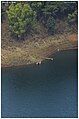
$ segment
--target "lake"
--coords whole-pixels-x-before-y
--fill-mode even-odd
[[[1,80],[2,86],[2,99],[1,103],[2,109],[1,113],[2,117],[6,118],[9,117],[9,118],[14,117],[20,118],[27,117],[44,117],[42,118],[50,117],[54,118],[55,117],[64,118],[64,117],[68,118],[69,117],[73,118],[78,117],[78,99],[77,101],[78,95],[77,97],[78,89],[78,81],[77,58],[77,50],[70,50],[68,51],[62,51],[54,54],[53,56],[54,60],[53,61],[47,60],[43,61],[41,65],[39,65],[39,66],[35,64],[26,66],[15,67],[7,68],[2,68],[2,76]]]

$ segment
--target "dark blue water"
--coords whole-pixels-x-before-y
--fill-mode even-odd
[[[54,61],[45,61],[40,65],[39,66],[34,64],[34,65],[25,66],[21,67],[13,68],[2,68],[2,117],[47,117],[77,117],[77,78],[77,50],[73,50],[69,51],[65,51],[56,53],[53,57],[54,57]]]

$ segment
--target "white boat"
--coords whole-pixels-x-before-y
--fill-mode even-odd
[[[37,65],[41,64],[41,61],[36,63]]]

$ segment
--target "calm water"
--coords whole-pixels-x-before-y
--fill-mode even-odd
[[[38,66],[34,64],[35,65],[31,65],[22,67],[12,68],[8,68],[2,69],[2,117],[47,117],[77,117],[77,52],[76,50],[72,50],[70,51],[65,51],[56,53],[53,57],[54,57],[54,61],[45,61],[40,65]]]

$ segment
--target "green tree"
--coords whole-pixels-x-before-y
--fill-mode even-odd
[[[15,4],[11,4],[9,7],[9,10],[7,11],[9,22],[9,27],[12,34],[13,34],[19,39],[23,38],[25,33],[27,34],[28,30],[30,33],[30,30],[33,26],[35,22],[36,13],[34,12],[28,4],[24,4],[19,3]]]
[[[43,11],[45,15],[45,16],[49,17],[47,16],[51,15],[55,18],[60,18],[61,16],[61,18],[68,15],[69,13],[73,13],[75,10],[76,8],[77,10],[77,3],[76,2],[72,2],[62,1],[63,2],[59,1],[47,1],[43,9]]]
[[[55,19],[53,17],[49,17],[46,24],[48,31],[50,34],[54,34],[55,30]]]
[[[44,8],[45,2],[46,1],[30,1],[30,5],[33,10],[36,11],[38,21],[39,20],[40,22],[40,20],[43,15],[42,12],[43,14],[42,9]],[[29,3],[29,2],[28,1],[28,3]]]

